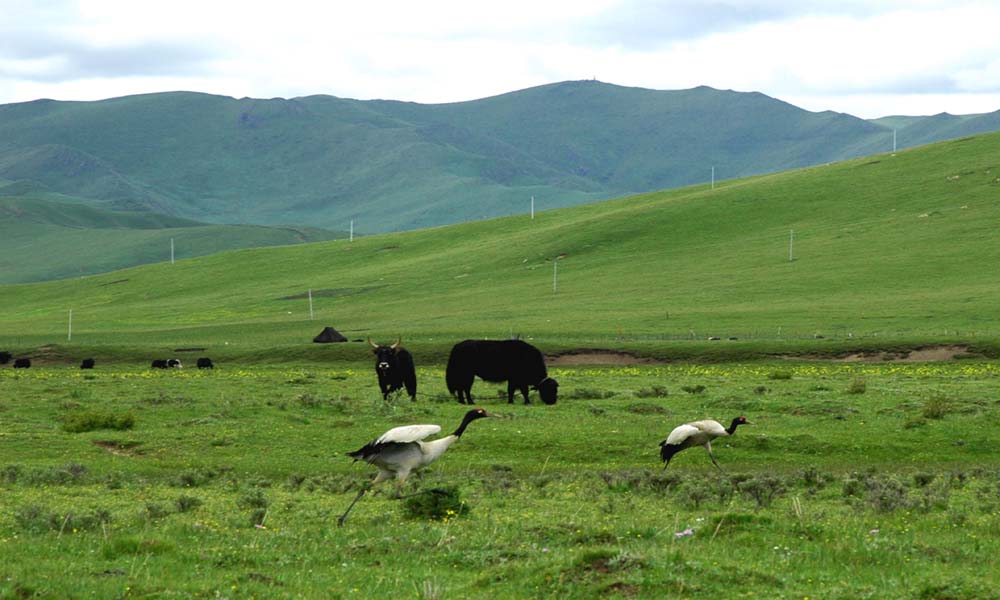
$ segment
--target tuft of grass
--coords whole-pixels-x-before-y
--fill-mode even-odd
[[[921,413],[924,418],[937,420],[942,419],[950,412],[950,404],[944,397],[936,396],[925,400]]]
[[[668,397],[669,393],[666,387],[659,385],[653,385],[648,388],[641,388],[636,391],[636,397],[641,398],[664,398]]]
[[[690,394],[697,395],[703,394],[706,391],[707,387],[701,384],[695,385],[686,385],[681,387],[682,390]]]
[[[118,430],[125,430],[132,429],[135,424],[135,415],[130,412],[118,412],[94,409],[72,413],[63,419],[62,430],[71,433],[79,433],[105,429]]]
[[[446,522],[454,518],[468,514],[469,510],[467,503],[462,500],[458,488],[454,487],[428,490],[408,498],[404,502],[405,514],[412,519],[426,519]]]
[[[787,370],[778,370],[768,373],[768,379],[773,380],[788,380],[792,379],[792,372]]]
[[[865,380],[860,378],[856,378],[851,381],[846,391],[849,394],[855,395],[858,394],[864,394],[867,388]]]

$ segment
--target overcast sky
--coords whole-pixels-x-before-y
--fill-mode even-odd
[[[707,85],[721,89],[758,91],[812,111],[833,110],[867,118],[889,115],[963,114],[1000,111],[1000,2],[985,0],[660,0],[509,0],[487,4],[469,0],[326,0],[0,0],[0,104],[38,99],[93,100],[146,92],[189,90],[239,97],[292,97],[316,94],[362,99],[381,98],[431,103],[471,100],[553,82],[592,78],[615,84],[665,90]]]

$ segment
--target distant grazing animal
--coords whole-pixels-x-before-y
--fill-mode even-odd
[[[80,369],[93,369],[95,365],[95,360],[92,358],[86,358],[81,361]]]
[[[416,400],[417,383],[414,363],[411,353],[400,346],[400,339],[388,346],[378,345],[368,338],[368,342],[372,347],[376,357],[375,365],[379,386],[385,401],[390,393],[405,387],[412,402]]]
[[[178,359],[157,359],[153,360],[151,364],[151,368],[159,368],[163,369],[172,368],[182,368],[181,361]]]
[[[543,355],[537,348],[521,340],[465,340],[455,345],[451,351],[446,370],[446,381],[449,392],[457,396],[459,403],[472,404],[471,389],[476,375],[488,382],[508,382],[508,403],[512,403],[515,390],[521,390],[525,404],[529,404],[529,387],[537,389],[543,402],[549,405],[556,404],[558,383],[548,376]]]
[[[679,426],[672,430],[667,439],[660,443],[660,454],[666,468],[673,456],[684,449],[699,445],[705,448],[716,467],[722,470],[712,453],[711,442],[715,438],[734,435],[738,425],[747,425],[751,424],[744,416],[734,418],[729,428],[725,428],[718,422],[714,420],[704,420],[687,423]]]
[[[214,365],[211,358],[206,357],[202,357],[197,359],[197,368],[202,369],[214,369]]]
[[[402,485],[412,471],[425,467],[443,455],[448,448],[461,437],[468,425],[474,420],[491,416],[480,407],[467,412],[460,425],[451,435],[431,441],[422,441],[427,437],[441,432],[441,426],[432,424],[404,426],[391,429],[358,450],[347,454],[356,460],[363,460],[378,467],[379,471],[374,480],[362,488],[343,514],[338,518],[338,525],[342,526],[353,506],[370,489],[382,482],[394,477],[396,481],[396,497],[399,498]]]
[[[31,362],[29,358],[16,358],[12,367],[16,369],[19,368],[31,368]]]
[[[10,352],[4,351],[0,353],[0,364],[7,364],[12,358],[12,356]]]

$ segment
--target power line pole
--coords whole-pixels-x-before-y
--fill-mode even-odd
[[[72,323],[73,309],[70,309],[69,312],[68,336],[67,340],[71,342],[72,336]]]
[[[897,141],[896,130],[894,127],[893,132],[893,153],[895,153],[897,148]]]
[[[309,308],[310,320],[314,319],[313,305],[313,301],[311,292],[311,288],[308,289]]]
[[[354,222],[352,219],[350,222],[350,226],[349,241],[353,242]]]
[[[790,230],[789,253],[789,262],[792,262],[794,259],[794,254],[793,250],[794,246],[794,231]]]
[[[714,190],[715,178],[715,168],[713,165],[711,168],[711,189]]]
[[[557,289],[558,271],[557,272],[558,258],[553,263],[553,294],[557,293]]]
[[[174,264],[175,260],[174,245],[174,238],[170,238],[170,256],[171,264]]]
[[[532,221],[533,220],[535,216],[535,200],[534,196],[531,196],[530,209],[530,213]]]

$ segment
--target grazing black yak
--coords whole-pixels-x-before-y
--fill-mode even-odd
[[[491,382],[508,381],[508,403],[512,403],[515,390],[521,390],[525,404],[529,404],[529,387],[537,389],[543,402],[550,405],[556,403],[558,383],[548,376],[543,355],[537,348],[521,340],[465,340],[454,346],[449,357],[446,372],[446,381],[449,392],[457,397],[460,403],[472,404],[471,389],[476,376]]]

